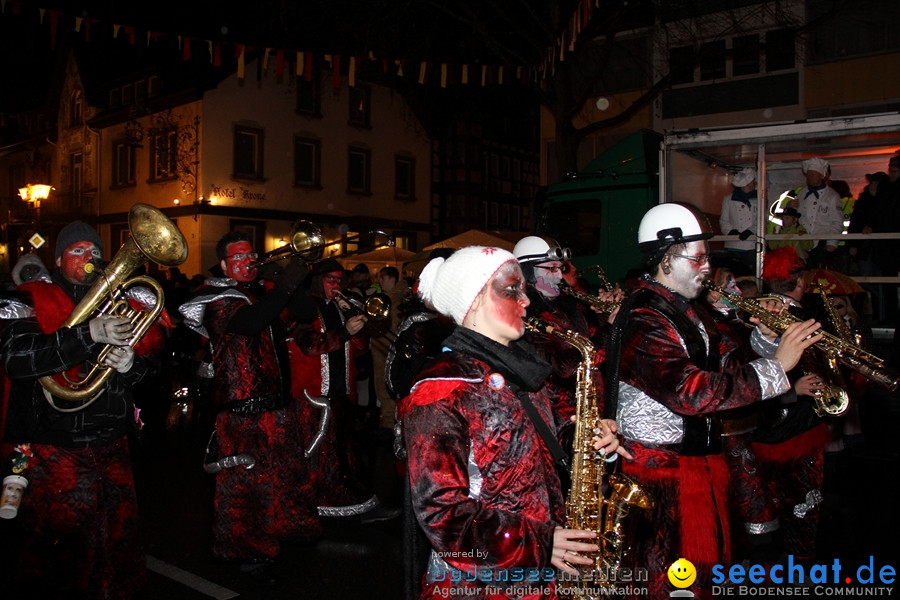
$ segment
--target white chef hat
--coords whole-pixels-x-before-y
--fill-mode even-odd
[[[804,174],[811,170],[811,171],[815,171],[823,175],[826,174],[829,166],[828,162],[820,158],[810,158],[802,162],[802,171]]]
[[[756,180],[757,174],[755,168],[751,168],[747,167],[734,174],[732,180],[732,185],[736,187],[743,187]]]

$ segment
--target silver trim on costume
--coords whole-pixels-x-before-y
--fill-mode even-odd
[[[627,439],[636,441],[648,447],[681,443],[684,436],[684,429],[683,418],[650,397],[642,391],[624,382],[619,383],[619,399],[616,420],[619,425],[619,432]]]
[[[194,298],[189,302],[181,305],[178,309],[184,318],[184,324],[204,337],[209,338],[208,332],[203,324],[206,305],[221,298],[230,297],[244,300],[249,303],[250,299],[242,292],[236,289],[226,289],[222,290],[212,290]],[[209,286],[223,288],[232,288],[237,285],[236,281],[230,278],[209,278],[204,283]]]
[[[247,470],[251,469],[255,466],[256,462],[252,456],[245,454],[238,454],[224,457],[216,461],[204,463],[203,467],[205,472],[212,474],[226,468],[233,468],[239,466],[243,466]]]
[[[476,500],[480,498],[480,494],[483,483],[483,477],[475,460],[473,447],[470,445],[469,454],[467,464],[467,471],[469,478],[469,497]]]
[[[744,523],[745,530],[748,534],[755,535],[770,533],[780,529],[780,521],[777,519],[762,523]]]
[[[324,438],[331,416],[331,410],[330,399],[326,397],[314,397],[310,395],[308,391],[304,389],[304,395],[311,404],[321,410],[320,418],[316,433],[310,445],[305,449],[304,454],[306,458],[310,457],[317,449]]]
[[[157,298],[150,288],[139,286],[134,286],[127,289],[124,296],[128,299],[135,300],[145,307],[154,307],[157,303]]]
[[[34,308],[19,300],[7,299],[0,304],[0,320],[12,320],[30,318],[34,316]]]
[[[773,357],[779,345],[777,341],[775,342],[771,341],[762,334],[758,328],[754,328],[750,335],[750,344],[754,351],[762,357],[772,358]]]
[[[798,518],[805,518],[806,514],[823,501],[823,495],[819,490],[814,489],[808,491],[804,502],[797,504],[793,509],[793,514]]]
[[[375,508],[379,503],[377,496],[373,495],[371,498],[360,504],[336,507],[320,506],[317,508],[319,516],[326,517],[342,517],[359,515]]]
[[[783,394],[791,389],[791,385],[781,363],[778,359],[760,358],[749,362],[756,373],[759,383],[763,401]]]

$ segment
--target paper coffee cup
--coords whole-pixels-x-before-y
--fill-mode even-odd
[[[20,475],[11,475],[4,478],[2,484],[2,493],[0,493],[0,518],[7,519],[11,519],[16,516],[24,491],[28,484],[28,480],[24,477]]]

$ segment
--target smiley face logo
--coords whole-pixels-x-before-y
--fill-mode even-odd
[[[668,568],[668,578],[671,584],[677,588],[686,588],[690,586],[695,582],[697,574],[695,566],[689,561],[683,558],[679,558]]]

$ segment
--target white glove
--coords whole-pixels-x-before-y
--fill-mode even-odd
[[[134,362],[135,354],[134,350],[130,346],[114,347],[106,357],[105,363],[121,374],[127,373],[132,367]]]
[[[91,336],[95,342],[100,343],[121,346],[127,345],[132,336],[133,330],[133,326],[129,320],[123,317],[115,317],[107,315],[102,315],[91,320],[89,324]]]

